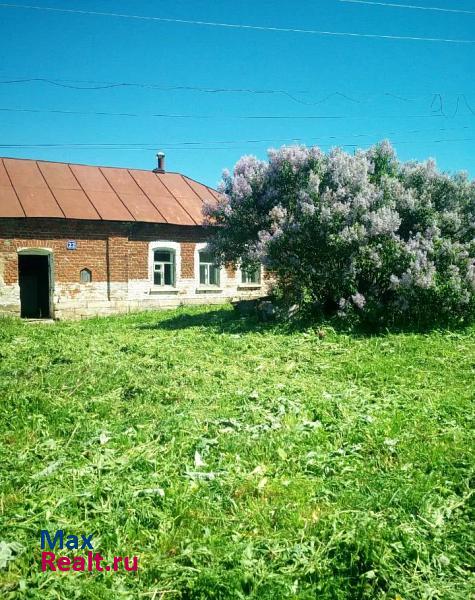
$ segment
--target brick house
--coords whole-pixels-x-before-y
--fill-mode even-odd
[[[220,303],[236,298],[262,295],[261,270],[246,273],[230,268],[218,268],[207,251],[206,233],[202,225],[203,202],[217,200],[216,191],[183,175],[164,171],[163,155],[159,155],[158,168],[151,171],[5,158],[0,160],[0,314],[37,318],[73,318],[191,304]]]

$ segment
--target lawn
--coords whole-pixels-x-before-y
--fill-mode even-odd
[[[291,330],[241,317],[229,307],[207,307],[45,325],[0,320],[0,567],[1,599],[241,599],[469,599],[474,590],[473,533],[473,401],[475,393],[475,329],[367,336],[338,332],[325,325],[323,338],[311,328]],[[113,556],[139,556],[138,572],[41,572],[40,530],[58,531],[79,536],[93,534],[94,549],[110,562]],[[63,556],[85,555],[86,550],[63,550]]]

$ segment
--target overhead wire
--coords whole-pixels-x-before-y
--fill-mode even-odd
[[[163,85],[151,83],[131,82],[119,82],[45,78],[45,77],[21,77],[0,80],[0,85],[13,85],[27,83],[41,83],[73,90],[86,91],[99,91],[120,88],[131,88],[150,89],[163,92],[186,91],[217,94],[222,93],[242,93],[258,95],[282,95],[299,104],[310,106],[318,106],[336,97],[341,98],[349,102],[359,104],[371,102],[378,97],[387,97],[406,102],[413,102],[428,96],[432,98],[431,109],[436,100],[442,101],[443,94],[439,92],[433,92],[408,98],[392,92],[383,91],[365,98],[356,98],[352,95],[338,91],[332,92],[317,100],[308,101],[297,98],[294,94],[309,94],[309,90],[298,90],[292,91],[281,89],[264,89],[244,87],[240,88],[214,87],[183,85]],[[456,94],[462,98],[467,103],[466,94]]]
[[[212,93],[226,93],[233,92],[263,94],[282,94],[299,103],[309,105],[320,104],[337,95],[356,104],[362,102],[340,92],[335,92],[316,102],[308,102],[298,99],[286,90],[241,88],[211,88],[195,86],[159,86],[155,84],[146,84],[126,82],[101,82],[75,81],[94,85],[80,86],[71,84],[76,80],[58,80],[46,78],[24,78],[0,81],[0,84],[9,84],[29,82],[41,82],[71,89],[86,90],[96,90],[120,87],[146,87],[168,91],[175,90],[188,90]],[[310,30],[221,23],[124,14],[49,7],[0,3],[1,8],[20,8],[68,13],[139,19],[178,23],[248,29],[334,35],[353,35],[365,37],[379,37],[397,39],[423,39],[429,41],[450,41],[460,43],[475,43],[475,40],[449,40],[440,38],[416,38],[404,36],[390,36],[370,34],[358,34],[346,32],[326,32]],[[53,113],[60,114],[129,117],[141,117],[191,119],[212,119],[216,118],[237,119],[335,119],[370,118],[360,115],[236,115],[238,116],[210,115],[173,114],[162,113],[142,115],[136,113],[97,111],[83,111],[52,109],[39,109],[0,107],[0,112],[10,112]],[[431,109],[438,105],[431,115],[411,115],[370,117],[388,119],[446,117],[441,93],[433,94]],[[120,148],[124,145],[83,145],[42,144],[38,145],[28,145],[28,147]],[[458,95],[456,110],[452,116],[456,116],[461,99],[471,114],[475,114],[465,95]],[[393,5],[392,3],[372,2],[360,0],[339,0],[361,4]],[[414,100],[390,93],[382,94],[404,101]],[[466,140],[432,140],[436,143]],[[396,5],[408,8],[424,8],[410,5]],[[265,140],[248,141],[244,143],[264,143]],[[1,145],[0,147],[19,147],[19,145]],[[192,145],[196,142],[182,142],[186,145]],[[126,148],[139,147],[138,145],[127,145]],[[241,143],[239,142],[218,142],[222,143]],[[345,144],[345,146],[357,146],[352,144]],[[402,141],[401,143],[414,143]]]
[[[146,118],[192,119],[261,120],[331,120],[354,119],[413,119],[436,118],[446,117],[446,115],[440,113],[411,115],[375,115],[367,116],[359,114],[357,115],[235,115],[213,114],[209,115],[189,114],[152,113],[146,114],[123,112],[70,110],[62,109],[39,108],[0,107],[0,112],[39,113],[47,113],[67,115],[99,116]]]
[[[324,135],[322,136],[300,137],[296,136],[285,138],[242,139],[238,140],[216,140],[178,141],[174,142],[170,141],[161,143],[155,142],[125,143],[126,142],[112,143],[45,143],[36,145],[40,146],[63,147],[61,146],[80,147],[110,147],[127,145],[127,147],[150,147],[165,146],[170,148],[177,146],[197,146],[205,144],[251,144],[274,143],[286,143],[305,142],[305,140],[319,141],[326,140],[337,140],[342,136],[330,135]],[[345,137],[355,138],[370,137],[382,137],[390,135],[409,134],[423,134],[428,133],[464,131],[474,129],[468,125],[456,128],[417,129],[386,131],[385,133],[375,132],[371,132],[352,134],[346,134]]]
[[[68,89],[91,91],[110,89],[125,87],[133,87],[145,89],[152,89],[162,91],[195,91],[205,93],[243,93],[264,95],[269,94],[283,95],[300,104],[314,105],[299,99],[286,90],[272,89],[230,88],[221,88],[190,86],[162,86],[155,84],[138,83],[128,82],[104,82],[78,81],[76,82],[89,85],[73,85],[74,80],[60,80],[36,77],[34,78],[25,78],[6,80],[0,80],[0,85],[16,84],[23,83],[43,83]],[[315,103],[315,105],[324,102],[326,98],[321,101]],[[348,97],[347,99],[355,102],[359,102]],[[345,96],[337,92],[334,94]],[[295,92],[298,93],[307,93],[305,92]]]
[[[475,11],[467,10],[464,9],[439,7],[404,4],[385,2],[369,0],[338,0],[339,2],[344,3],[359,4],[394,8],[407,9],[421,10],[426,11],[435,11],[447,13],[453,13],[475,15]]]
[[[253,25],[185,19],[182,19],[130,14],[62,8],[11,3],[0,3],[0,8],[11,8],[54,12],[72,14],[142,20],[169,23],[192,25],[240,30],[261,31],[304,34],[326,36],[365,38],[407,41],[416,41],[435,42],[459,44],[475,44],[475,39],[460,39],[414,36],[404,36],[398,35],[322,30]]]
[[[0,148],[5,149],[28,149],[32,148],[51,149],[88,150],[141,150],[153,151],[157,149],[178,151],[187,150],[196,150],[200,151],[215,150],[237,151],[241,148],[237,146],[209,146],[185,144],[184,145],[154,144],[89,144],[46,143],[42,144],[0,144]],[[396,140],[392,142],[396,146],[402,144],[414,144],[435,143],[433,144],[464,142],[470,142],[475,141],[475,138],[450,138],[448,139],[441,138],[430,140],[419,139],[413,140]],[[318,144],[311,144],[308,146],[312,147],[317,145],[323,147],[345,147],[358,148],[362,144],[350,143],[332,143],[322,141]],[[288,141],[297,142],[304,142],[300,139],[296,138]],[[259,143],[257,140],[252,143]]]
[[[455,138],[453,139],[419,140],[403,140],[394,142],[394,146],[410,144],[418,144],[429,143],[434,144],[474,142],[475,138]],[[156,146],[144,147],[130,147],[126,146],[108,147],[77,147],[61,146],[62,149],[77,150],[95,150],[99,151],[104,150],[108,151],[113,150],[142,151],[152,151],[156,150]],[[178,147],[168,148],[159,146],[165,150],[186,151],[212,151],[216,150],[223,151],[233,151],[240,152],[248,150],[246,147],[217,147],[213,146],[207,147]],[[48,149],[48,147],[35,145],[0,145],[0,149],[9,149],[16,150],[37,148]],[[329,148],[333,147],[348,148],[360,148],[359,144],[320,144],[319,147]]]

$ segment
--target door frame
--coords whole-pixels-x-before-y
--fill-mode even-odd
[[[17,250],[18,256],[31,255],[40,255],[48,257],[48,276],[49,318],[54,319],[54,256],[52,248],[36,247],[22,247]],[[18,272],[19,274],[19,267]],[[20,308],[21,310],[21,303]]]

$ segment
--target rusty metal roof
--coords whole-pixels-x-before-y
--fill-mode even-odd
[[[214,201],[219,197],[215,190],[178,173],[158,173],[143,170],[94,166],[23,159],[0,158],[0,217],[28,217],[162,223],[182,225],[201,225],[203,221],[202,209],[204,202]]]

